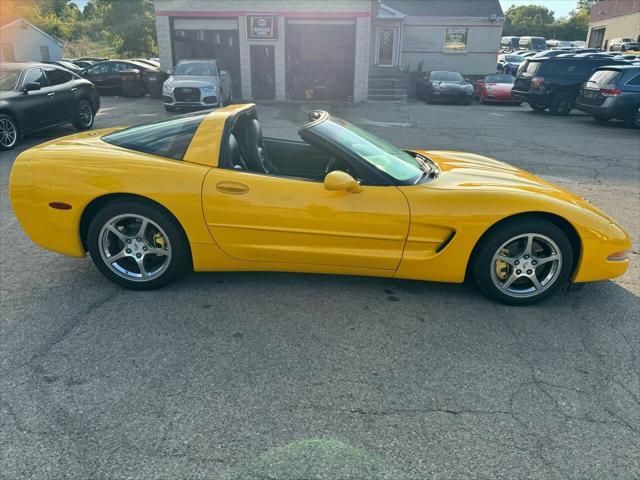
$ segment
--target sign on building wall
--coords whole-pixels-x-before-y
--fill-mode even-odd
[[[266,15],[247,15],[247,35],[249,39],[277,39],[277,31],[276,16]]]
[[[444,45],[444,52],[466,52],[468,49],[468,34],[469,30],[468,28],[452,27],[447,27],[446,29]]]

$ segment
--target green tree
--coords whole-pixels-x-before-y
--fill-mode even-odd
[[[103,35],[112,42],[119,54],[131,56],[157,54],[154,7],[151,0],[93,0],[102,11]]]
[[[524,5],[520,6],[513,6],[508,9],[505,14],[504,34],[518,36],[528,35],[533,36],[546,36],[549,32],[549,27],[554,23],[555,19],[554,12],[545,7],[534,5]]]

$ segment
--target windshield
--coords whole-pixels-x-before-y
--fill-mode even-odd
[[[58,64],[63,67],[72,70],[78,70],[78,66],[66,61],[59,61]]]
[[[505,75],[496,74],[492,75],[489,75],[485,77],[485,83],[502,83],[513,84],[515,79],[514,77],[510,75]]]
[[[463,77],[460,73],[454,72],[436,71],[431,73],[430,79],[433,81],[464,81]]]
[[[174,72],[174,75],[183,76],[215,76],[217,75],[215,63],[213,62],[200,62],[190,61],[188,62],[182,62],[177,65]]]
[[[546,48],[546,42],[544,38],[531,38],[531,45],[533,49],[539,49],[541,50]]]
[[[357,154],[374,167],[396,180],[406,183],[413,183],[421,178],[424,172],[419,161],[408,153],[368,132],[340,119],[331,117],[331,119],[318,124],[312,128],[328,140],[346,150]]]
[[[17,69],[0,69],[0,91],[7,91],[12,90],[16,87],[21,71]]]
[[[524,59],[524,57],[520,55],[507,55],[505,58],[506,62],[515,63],[521,63]]]

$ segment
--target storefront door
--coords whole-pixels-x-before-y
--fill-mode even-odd
[[[250,48],[252,96],[254,100],[275,100],[275,73],[274,46],[252,45]]]
[[[376,33],[376,65],[383,66],[395,66],[397,63],[396,54],[398,30],[397,28],[386,28],[377,28]]]

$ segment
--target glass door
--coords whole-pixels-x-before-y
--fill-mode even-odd
[[[377,53],[376,64],[380,66],[396,66],[396,52],[397,32],[397,28],[377,28],[376,49]]]

